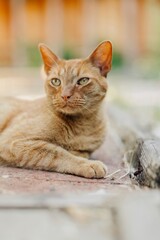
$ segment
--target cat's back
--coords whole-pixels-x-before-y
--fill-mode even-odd
[[[25,106],[25,101],[21,100],[11,97],[1,97],[0,100],[0,132],[2,131],[4,127],[8,125],[8,124],[18,113],[22,111],[24,104]]]
[[[23,105],[25,101],[22,101],[13,97],[1,97],[0,100],[0,117],[1,117],[11,112],[14,112],[20,110],[22,107],[22,103]]]

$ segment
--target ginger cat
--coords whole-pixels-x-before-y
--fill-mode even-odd
[[[14,166],[23,168],[53,171],[72,174],[88,178],[103,178],[106,174],[106,167],[102,162],[94,160],[88,160],[89,155],[101,145],[104,139],[106,121],[104,117],[103,106],[104,99],[107,91],[107,86],[106,77],[111,68],[112,54],[112,46],[110,42],[104,41],[97,47],[89,57],[85,59],[63,60],[59,58],[47,47],[43,44],[39,45],[40,52],[43,60],[46,77],[45,85],[46,97],[35,101],[20,100],[13,98],[2,98],[0,101],[0,162],[9,166]]]

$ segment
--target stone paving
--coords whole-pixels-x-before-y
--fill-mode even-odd
[[[115,179],[112,177],[108,177],[104,179],[87,179],[75,176],[70,175],[51,172],[40,171],[14,168],[6,167],[0,167],[0,194],[6,194],[29,193],[29,194],[54,192],[59,193],[71,193],[69,192],[75,193],[96,191],[100,189],[107,190],[113,190],[119,188],[130,188],[130,182],[129,178],[124,180],[119,179],[124,173],[123,169],[120,173],[115,174]]]

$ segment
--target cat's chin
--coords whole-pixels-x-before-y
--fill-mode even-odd
[[[76,108],[77,107],[72,107],[66,106],[66,107],[59,109],[59,112],[66,115],[75,115],[80,114],[83,112],[81,110]]]

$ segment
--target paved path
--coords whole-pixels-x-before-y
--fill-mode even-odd
[[[125,173],[124,169],[114,174],[114,176],[108,177],[104,179],[87,179],[71,175],[52,172],[33,170],[22,169],[6,167],[0,167],[0,190],[1,194],[8,194],[27,193],[31,194],[40,193],[49,193],[53,192],[58,193],[79,193],[96,191],[101,189],[106,190],[112,190],[122,188],[130,188],[131,184],[129,178],[119,179]],[[119,169],[115,167],[108,165],[109,170],[109,174],[111,174]]]

